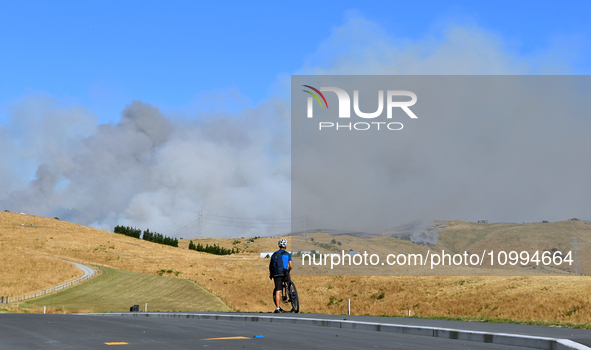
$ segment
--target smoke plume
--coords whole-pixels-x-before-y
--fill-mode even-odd
[[[232,113],[208,113],[196,111],[182,115],[165,113],[148,101],[133,101],[123,108],[119,122],[112,124],[97,124],[97,117],[85,107],[65,105],[55,98],[36,95],[14,102],[8,113],[11,119],[0,127],[0,209],[52,217],[109,230],[116,225],[130,225],[153,230],[175,237],[193,237],[196,233],[197,212],[244,218],[286,218],[290,216],[290,156],[288,78],[279,77],[271,97],[254,108],[244,108]],[[469,26],[451,26],[434,40],[431,36],[418,40],[404,40],[391,37],[378,26],[360,17],[351,16],[323,42],[296,74],[514,74],[544,72],[540,67],[565,67],[565,63],[546,60],[542,57],[525,60],[508,51],[500,39],[480,28]],[[449,187],[444,189],[432,188],[422,198],[431,198],[428,211],[421,211],[422,203],[392,203],[392,212],[408,212],[408,207],[418,209],[410,219],[463,218],[463,204],[472,194]],[[406,198],[412,198],[420,183],[412,183],[412,175],[404,170],[421,171],[416,166],[404,168],[404,164],[428,164],[433,154],[420,148],[415,155],[409,154],[401,164],[400,178],[407,179]],[[203,236],[245,236],[277,232],[263,223],[255,228],[212,227]],[[494,161],[511,150],[490,138],[475,141],[483,156]],[[589,146],[584,135],[565,127],[553,142],[558,145],[565,139],[574,147]],[[585,216],[575,210],[582,201],[587,202],[588,195],[574,197],[572,202],[557,203],[559,215]],[[458,151],[447,163],[456,164],[467,144],[457,144],[434,133],[432,145],[445,144]],[[586,164],[587,155],[576,152],[561,165],[577,165],[579,170],[585,170],[578,165]],[[492,219],[515,218],[509,202],[504,208],[486,217]],[[431,162],[443,176],[456,176],[439,158]],[[571,176],[568,181],[588,182],[583,176]],[[551,213],[555,206],[548,203],[543,214]],[[549,157],[559,156],[563,149],[558,147]],[[445,204],[444,212],[432,207]],[[491,122],[481,121],[486,128]],[[555,219],[548,214],[544,219]]]

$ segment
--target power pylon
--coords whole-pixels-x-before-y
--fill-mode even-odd
[[[197,233],[196,231],[197,238],[200,238],[202,236],[203,230],[203,215],[201,209],[199,212],[198,210],[197,223]]]
[[[575,272],[574,270],[575,275],[582,275],[582,270],[579,258],[578,252],[577,237],[573,235],[572,240],[572,248],[574,259],[575,268],[574,266]]]
[[[304,234],[304,240],[307,241],[308,220],[308,216],[306,215],[302,215],[300,220],[301,220],[302,229]]]

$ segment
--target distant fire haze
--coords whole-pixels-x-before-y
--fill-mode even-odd
[[[239,102],[247,99],[239,92],[228,92],[226,98],[235,102],[231,109],[204,110],[197,106],[164,111],[151,101],[131,101],[121,108],[120,120],[111,124],[99,124],[92,110],[44,93],[25,96],[9,104],[7,108],[8,122],[0,125],[0,209],[51,217],[108,230],[117,225],[127,225],[184,238],[195,237],[198,211],[229,217],[271,219],[292,217],[292,185],[289,74],[360,74],[383,75],[412,74],[569,74],[569,63],[543,51],[523,58],[507,48],[501,39],[481,28],[470,25],[450,25],[437,34],[437,41],[430,36],[418,39],[394,38],[378,25],[352,14],[302,62],[302,68],[279,77],[270,84],[269,97],[254,106]],[[531,114],[516,119],[506,115],[473,114],[470,118],[438,119],[436,115],[420,114],[421,95],[413,109],[419,117],[414,129],[402,130],[404,142],[372,154],[361,154],[369,168],[378,163],[382,172],[371,178],[373,189],[392,193],[373,231],[378,232],[409,222],[460,219],[472,221],[484,218],[492,221],[554,221],[577,217],[585,219],[591,211],[591,188],[589,184],[591,139],[588,135],[590,119],[556,110],[552,118],[539,119]],[[255,228],[209,227],[204,236],[233,237],[273,234],[278,231],[263,224]],[[347,202],[338,192],[327,202],[296,215],[310,215],[310,227],[314,227],[314,217],[332,205],[363,206],[365,202]],[[435,230],[418,229],[408,237],[416,242],[437,243]],[[332,170],[333,179],[351,170],[337,165]],[[343,192],[363,187],[363,182],[342,186]],[[361,99],[378,96],[368,91]],[[519,105],[506,107],[515,112]],[[356,152],[353,144],[347,152]],[[313,193],[313,188],[301,189]]]

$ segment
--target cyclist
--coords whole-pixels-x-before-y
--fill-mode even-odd
[[[274,313],[278,313],[285,312],[280,307],[282,284],[284,280],[287,282],[291,279],[289,273],[292,268],[292,258],[290,253],[286,251],[286,249],[288,242],[286,239],[280,239],[278,243],[279,249],[278,251],[274,253],[270,260],[269,269],[270,274],[269,278],[274,280],[274,299],[276,307]]]

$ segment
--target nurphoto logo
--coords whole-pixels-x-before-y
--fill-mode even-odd
[[[307,118],[313,118],[314,114],[314,99],[317,101],[321,109],[329,109],[328,104],[324,95],[321,91],[334,92],[338,99],[338,114],[339,120],[342,118],[351,118],[351,101],[350,96],[345,90],[335,87],[320,87],[320,90],[308,85],[302,85],[311,90],[301,90],[310,95],[307,99]],[[399,90],[386,90],[386,119],[392,119],[393,109],[400,108],[412,119],[418,118],[409,107],[414,105],[417,101],[417,95],[411,91]],[[355,130],[362,131],[374,128],[378,130],[403,130],[403,124],[399,122],[383,122],[375,121],[373,122],[340,123],[338,122],[319,122],[319,130],[327,129],[342,130]],[[384,90],[378,90],[378,106],[376,112],[361,112],[359,105],[359,90],[353,90],[353,108],[357,117],[367,119],[372,119],[380,117],[383,113],[384,109]],[[395,99],[397,97],[409,97],[410,101],[399,101]]]

